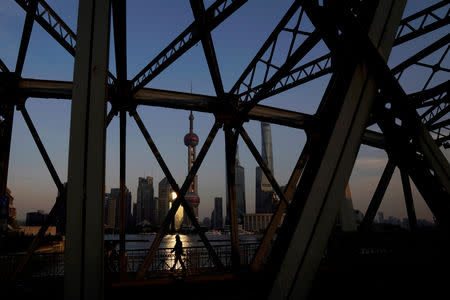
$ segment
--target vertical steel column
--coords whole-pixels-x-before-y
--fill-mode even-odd
[[[239,268],[240,262],[240,252],[238,231],[237,212],[236,185],[235,187],[235,168],[236,150],[237,140],[238,134],[233,132],[232,128],[227,125],[224,126],[225,136],[226,166],[227,189],[229,198],[230,223],[231,241],[231,252],[232,268],[235,269]]]
[[[125,178],[126,176],[126,120],[127,116],[125,110],[121,110],[120,113],[120,184],[119,207],[119,224],[120,246],[119,254],[120,258],[120,280],[122,281],[126,280],[127,276],[127,267],[125,243],[126,210],[125,202],[126,192]]]
[[[362,136],[366,126],[375,96],[377,86],[373,75],[368,69],[367,62],[362,56],[356,61],[357,57],[348,55],[352,45],[345,43],[345,33],[342,41],[347,48],[335,49],[343,52],[334,52],[342,55],[336,72],[331,81],[318,112],[324,123],[319,130],[319,143],[313,146],[314,151],[309,160],[296,192],[294,200],[299,206],[290,207],[282,229],[289,233],[282,239],[277,239],[278,257],[270,262],[277,273],[268,299],[306,299],[321,260],[336,218],[359,148]],[[401,18],[405,1],[379,1],[372,20],[370,20],[368,34],[375,46],[387,61],[392,46],[397,28]],[[325,28],[317,28],[326,32],[332,20],[316,13],[309,16],[313,24]]]
[[[2,99],[2,103],[5,103],[0,108],[3,119],[0,124],[0,196],[6,196],[7,182],[9,163],[11,140],[14,112],[14,104],[9,104],[6,99]],[[25,20],[17,59],[14,73],[19,77],[21,76],[31,34],[34,22],[34,15],[37,4],[37,0],[34,0],[29,3]],[[2,65],[3,72],[7,71],[6,66]],[[0,226],[0,232],[2,229]]]
[[[8,174],[11,139],[13,122],[14,112],[14,105],[5,105],[0,109],[2,110],[1,115],[3,117],[3,121],[0,124],[0,196],[6,196]],[[5,96],[2,96],[1,102],[6,102]]]
[[[411,189],[411,187],[408,174],[402,170],[400,168],[400,172],[403,188],[408,218],[410,229],[411,231],[415,231],[417,228],[417,220],[415,212],[412,194]]]
[[[64,284],[65,294],[65,299],[103,299],[104,263],[104,191],[105,173],[105,148],[106,130],[105,125],[106,109],[107,75],[109,59],[110,11],[110,0],[80,0],[78,12],[77,41],[74,70],[73,102],[72,100],[69,149],[66,239],[65,260],[65,280]]]

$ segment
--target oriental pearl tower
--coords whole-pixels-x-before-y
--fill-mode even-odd
[[[194,117],[191,110],[189,117],[190,127],[189,133],[186,134],[184,138],[184,143],[188,148],[188,172],[190,171],[192,166],[196,159],[196,146],[198,145],[199,139],[197,135],[193,131],[193,123]],[[198,222],[198,208],[200,201],[200,199],[198,195],[197,176],[195,176],[185,196],[185,199],[192,209]],[[192,225],[189,219],[185,213],[185,217],[183,225],[188,226]]]

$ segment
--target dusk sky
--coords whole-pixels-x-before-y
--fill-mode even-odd
[[[212,32],[214,44],[225,90],[229,91],[258,50],[292,3],[288,1],[250,0]],[[127,5],[127,29],[128,79],[132,78],[194,20],[188,0],[128,0]],[[42,209],[48,212],[54,203],[57,192],[56,188],[20,113],[15,112],[9,171],[8,186],[12,192],[19,219],[25,219],[26,212]],[[182,139],[189,129],[188,111],[141,106],[137,109],[180,187],[187,173],[187,150]],[[27,108],[62,182],[67,182],[67,165],[71,101],[65,100],[32,98],[27,101]],[[28,78],[71,81],[73,77],[73,57],[35,22],[22,76]],[[202,46],[198,43],[146,86],[153,88],[189,92],[192,84],[192,92],[201,94],[215,95]],[[200,220],[210,215],[214,204],[214,197],[222,197],[225,205],[225,169],[224,134],[220,129],[198,174],[199,195],[201,200],[199,208]],[[365,212],[386,163],[387,156],[384,151],[362,145],[350,181],[354,208]],[[128,117],[127,126],[127,171],[126,182],[135,203],[138,177],[153,176],[156,196],[159,182],[164,176],[134,121]],[[303,131],[272,124],[272,135],[275,177],[281,186],[286,183],[305,142],[305,135]],[[25,17],[23,9],[13,0],[0,0],[0,57],[10,70],[14,70]],[[273,106],[314,114],[325,90],[330,76],[323,77],[265,100],[261,104]],[[119,124],[117,116],[109,126],[107,132],[106,180],[107,190],[119,186]],[[406,217],[406,211],[399,172],[396,170],[380,209],[385,216]],[[418,39],[393,49],[389,62],[391,68],[449,32],[449,25]],[[241,138],[238,143],[240,160],[245,169],[246,199],[247,212],[255,212],[255,168],[257,164]],[[46,1],[76,33],[78,1]],[[212,115],[195,112],[194,129],[200,139],[199,150],[210,130],[214,120]],[[418,73],[413,70],[402,77],[401,84],[407,93],[421,90],[426,80],[422,72]],[[431,220],[432,216],[413,184],[413,194],[417,217]],[[261,147],[260,122],[250,121],[244,125],[256,146]],[[437,1],[426,1],[416,0],[408,2],[404,15],[409,15]],[[449,74],[442,72],[436,75],[430,86],[449,80]],[[309,59],[318,57],[328,51],[322,42],[313,52]],[[110,47],[110,70],[115,75],[114,46]],[[426,59],[434,62],[442,55],[442,51]],[[447,69],[450,65],[449,54],[442,63]],[[207,0],[204,7],[208,7],[215,1]],[[450,150],[443,150],[444,154],[449,158]]]

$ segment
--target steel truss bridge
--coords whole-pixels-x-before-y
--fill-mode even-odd
[[[416,40],[449,24],[449,1],[441,1],[429,6],[425,0],[422,9],[411,15],[403,17],[405,1],[371,1],[367,0],[323,1],[303,0],[294,1],[230,90],[224,90],[211,32],[243,6],[246,0],[218,0],[206,9],[202,0],[189,0],[195,20],[133,78],[127,78],[126,25],[126,0],[79,0],[79,21],[75,33],[44,0],[14,0],[27,12],[14,71],[9,69],[0,59],[0,144],[0,195],[6,192],[14,108],[20,111],[58,190],[58,196],[48,219],[66,202],[67,208],[67,229],[65,257],[65,297],[74,299],[101,298],[103,294],[103,213],[106,129],[116,115],[120,120],[120,280],[129,280],[125,252],[125,144],[127,114],[135,121],[171,186],[178,195],[133,279],[137,282],[143,281],[178,207],[182,205],[195,228],[200,226],[184,197],[220,128],[225,134],[226,174],[231,216],[231,250],[232,270],[239,272],[240,263],[235,186],[235,154],[238,137],[242,138],[278,195],[280,204],[251,263],[252,273],[265,272],[268,283],[267,295],[271,299],[295,299],[307,296],[331,234],[360,145],[364,144],[385,150],[389,159],[360,227],[361,232],[368,232],[396,166],[400,170],[410,227],[414,231],[417,227],[409,178],[413,181],[445,235],[450,227],[450,166],[439,147],[449,147],[450,131],[449,70],[444,61],[449,50],[450,34],[446,34],[391,68],[386,63],[392,48]],[[176,181],[136,109],[138,105],[163,107],[205,112],[214,116],[215,121],[190,171],[181,186]],[[307,140],[286,187],[281,189],[243,126],[249,120],[257,120],[304,130]],[[72,104],[67,187],[60,179],[26,108],[27,98],[73,99]],[[74,82],[25,78],[21,77],[33,24],[43,27],[74,59]],[[216,95],[204,95],[146,88],[149,83],[197,43],[202,45]],[[313,115],[259,104],[264,99],[326,75],[331,77],[319,107]],[[406,93],[400,79],[419,65],[427,82],[416,93]],[[13,275],[12,280],[18,279],[48,226],[49,220],[42,228]],[[288,31],[292,38],[286,57],[275,57],[279,36]],[[199,235],[217,269],[222,271],[224,267],[206,236],[199,229]],[[116,70],[108,69],[110,25],[113,29]],[[323,41],[330,53],[314,56],[313,47]],[[305,18],[309,19],[315,29],[303,28]],[[440,52],[435,63],[429,63],[427,59]],[[285,211],[286,216],[277,235],[276,230]],[[298,45],[293,43],[300,34],[305,40]],[[297,64],[305,57],[316,57],[301,65]],[[380,130],[368,130],[374,123]],[[112,105],[107,112],[107,102]]]

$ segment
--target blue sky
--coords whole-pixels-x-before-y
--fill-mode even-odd
[[[278,1],[250,0],[212,32],[215,48],[225,90],[230,89],[293,1],[282,0]],[[127,4],[127,26],[128,78],[130,79],[194,20],[188,0],[153,1],[131,0]],[[23,218],[27,211],[42,209],[49,211],[55,199],[56,189],[20,114],[15,113],[8,185],[13,194],[19,218]],[[146,107],[138,107],[140,114],[177,181],[181,184],[187,172],[187,150],[182,140],[188,129],[188,111]],[[66,181],[69,132],[70,100],[28,99],[27,107],[62,181]],[[22,77],[72,81],[73,71],[73,58],[39,26],[35,23]],[[191,84],[194,93],[215,95],[201,44],[197,44],[150,83],[148,87],[189,92]],[[225,196],[225,164],[223,131],[219,132],[199,172],[200,218],[210,216],[214,197]],[[350,182],[355,208],[365,211],[386,163],[385,152],[362,145]],[[137,177],[142,176],[153,176],[155,191],[163,174],[134,122],[128,118],[127,127],[127,184],[136,202]],[[272,125],[275,176],[281,186],[285,184],[305,142],[305,135],[303,131]],[[0,5],[0,57],[10,69],[14,69],[25,13],[13,0],[1,0]],[[329,75],[265,100],[262,104],[286,108],[313,114],[317,107],[330,77]],[[107,139],[106,184],[108,190],[119,185],[119,150],[118,119],[114,119],[108,128]],[[399,176],[397,169],[381,207],[386,216],[405,217],[406,213]],[[255,168],[257,164],[241,139],[239,143],[240,160],[245,169],[247,206],[247,212],[254,212]],[[448,32],[448,26],[422,37],[416,44],[408,43],[393,50],[388,64],[394,66],[419,50]],[[78,1],[65,1],[47,0],[49,4],[76,33]],[[200,136],[200,146],[205,139],[213,123],[213,117],[203,113],[195,113],[194,130]],[[423,85],[423,75],[413,72],[402,78],[401,83],[407,92],[413,92]],[[418,217],[431,219],[431,215],[415,187],[413,193]],[[251,121],[244,126],[259,149],[260,147],[260,123]],[[409,1],[405,11],[405,16],[415,12],[424,4],[422,0]],[[114,50],[111,46],[110,69],[115,75]],[[318,56],[327,51],[322,44],[315,49],[314,56]],[[448,74],[438,75],[435,82],[447,78]],[[213,1],[207,0],[204,7],[208,7]],[[438,1],[425,1],[431,4]],[[448,57],[445,61],[448,67]]]

